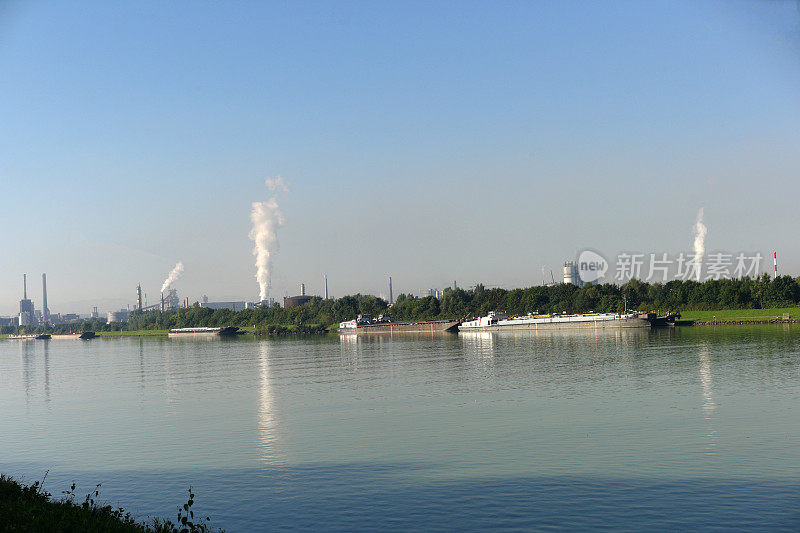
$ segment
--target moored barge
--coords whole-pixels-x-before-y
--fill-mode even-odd
[[[198,336],[232,336],[238,333],[239,328],[234,326],[230,326],[228,327],[201,327],[177,328],[169,330],[168,336],[171,337]]]
[[[452,331],[456,331],[461,321],[455,320],[418,321],[410,322],[395,322],[388,318],[382,316],[375,320],[371,320],[360,315],[357,319],[343,322],[339,324],[338,332],[344,334],[387,333],[431,333]]]

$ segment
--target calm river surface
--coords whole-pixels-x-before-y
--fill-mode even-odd
[[[272,528],[328,530],[549,528],[797,530],[800,526],[800,326],[725,327],[648,331],[554,332],[547,334],[461,334],[402,337],[338,337],[275,340],[99,339],[88,341],[0,341],[0,471],[33,482],[49,470],[45,488],[58,496],[75,479],[80,497],[102,482],[101,497],[142,517],[174,517],[189,485],[196,490],[196,509],[229,532]]]

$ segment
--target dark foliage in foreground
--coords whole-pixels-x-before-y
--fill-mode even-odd
[[[64,496],[60,500],[43,490],[40,481],[26,486],[4,475],[0,475],[0,530],[20,532],[56,532],[167,533],[203,533],[212,531],[208,524],[209,518],[195,521],[192,506],[194,502],[194,495],[190,488],[188,501],[178,509],[178,520],[176,524],[171,521],[154,520],[147,524],[135,521],[130,514],[122,509],[100,504],[96,499],[99,495],[100,484],[80,502],[75,502],[75,484],[63,492]]]

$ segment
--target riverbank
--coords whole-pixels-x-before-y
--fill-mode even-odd
[[[195,499],[190,490],[188,502],[179,508],[178,521],[181,525],[177,526],[170,521],[155,519],[148,523],[136,521],[130,514],[123,509],[101,504],[98,500],[100,492],[98,486],[78,502],[74,501],[76,488],[74,484],[65,492],[63,498],[57,499],[43,489],[39,481],[27,486],[12,478],[0,474],[0,521],[3,531],[38,532],[43,531],[104,532],[121,533],[176,533],[180,531],[201,532],[213,531],[206,523],[192,524],[194,518],[190,511]]]
[[[800,307],[784,307],[782,308],[754,309],[734,309],[691,311],[681,311],[681,320],[690,321],[699,326],[712,325],[745,325],[768,324],[785,324],[800,323]]]

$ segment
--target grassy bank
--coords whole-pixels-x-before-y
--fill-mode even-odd
[[[800,319],[800,307],[786,307],[782,308],[758,309],[733,309],[702,311],[681,311],[682,320],[691,320],[699,322],[712,322],[716,320],[717,323],[737,322],[760,322],[783,318],[784,314],[788,314],[791,320]]]
[[[208,518],[195,520],[193,510],[194,496],[190,488],[188,501],[178,508],[178,525],[172,522],[155,519],[148,523],[140,522],[133,519],[129,513],[120,508],[114,508],[109,505],[103,505],[96,500],[99,496],[99,485],[82,499],[75,501],[75,484],[63,492],[64,497],[58,499],[43,490],[39,481],[27,486],[5,475],[0,476],[0,531],[37,532],[51,531],[66,532],[159,533],[176,533],[181,532],[192,533],[213,531],[208,525]]]

